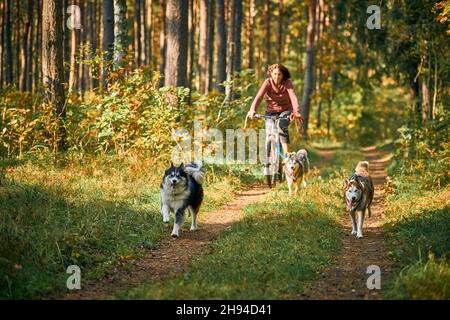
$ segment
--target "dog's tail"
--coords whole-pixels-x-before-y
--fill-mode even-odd
[[[203,163],[199,160],[195,160],[185,166],[185,170],[197,183],[202,184],[203,182],[205,173],[202,164]]]
[[[357,166],[359,167],[363,167],[368,173],[369,171],[369,162],[367,161],[360,161]]]
[[[308,156],[307,150],[303,149],[297,151],[296,156],[297,154],[297,159],[298,159],[303,163],[304,167],[304,173],[308,173],[309,171],[309,160],[307,154]]]

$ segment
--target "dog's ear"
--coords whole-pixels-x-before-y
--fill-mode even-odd
[[[170,168],[171,166],[171,168],[175,166],[174,165],[172,161],[171,164]]]
[[[345,190],[348,186],[350,181],[349,181],[347,177],[344,182],[343,189]]]
[[[184,167],[184,163],[182,162],[179,166],[179,168],[183,168]]]

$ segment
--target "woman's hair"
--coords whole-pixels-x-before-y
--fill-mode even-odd
[[[288,70],[284,65],[280,64],[276,63],[278,64],[273,64],[268,67],[267,73],[267,77],[270,78],[273,70],[278,69],[282,72],[283,76],[283,80],[291,79],[290,78],[291,76],[289,71]]]

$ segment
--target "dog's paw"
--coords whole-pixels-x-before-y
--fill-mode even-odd
[[[198,227],[196,226],[191,226],[190,229],[190,231],[194,231],[198,229]]]
[[[351,233],[351,235],[356,235],[357,233],[357,232],[353,230]]]
[[[362,234],[358,234],[357,237],[358,239],[362,239],[363,237],[363,235]]]
[[[176,238],[180,237],[179,236],[179,234],[177,233],[173,233],[172,232],[171,237]]]

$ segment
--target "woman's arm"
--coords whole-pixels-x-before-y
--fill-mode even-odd
[[[269,84],[267,78],[262,85],[255,98],[251,106],[250,111],[256,113],[256,111],[264,96],[267,90],[268,84]]]
[[[289,80],[287,80],[285,86],[287,90],[288,94],[292,104],[294,114],[296,113],[300,113],[300,109],[297,97],[293,86],[291,81]]]

